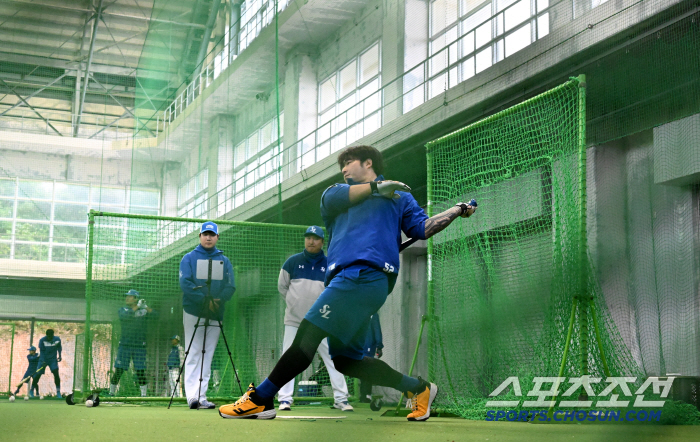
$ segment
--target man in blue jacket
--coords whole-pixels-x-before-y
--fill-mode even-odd
[[[276,416],[273,398],[280,388],[308,367],[321,341],[328,338],[330,353],[336,368],[342,373],[376,385],[394,388],[407,394],[413,405],[413,412],[407,416],[410,421],[424,421],[429,418],[431,405],[437,393],[437,386],[424,380],[403,375],[379,359],[364,357],[363,349],[371,317],[384,304],[396,281],[399,269],[399,249],[402,231],[410,238],[426,239],[445,229],[455,218],[473,215],[477,203],[460,203],[430,219],[409,192],[410,188],[403,183],[382,179],[383,161],[381,153],[372,146],[353,146],[345,149],[338,157],[338,162],[346,183],[333,185],[324,192],[321,199],[321,213],[330,237],[325,282],[326,288],[305,316],[290,348],[284,353],[267,379],[256,387],[251,384],[246,394],[236,403],[220,407],[219,412],[223,418],[248,418],[271,419]]]
[[[118,315],[120,322],[121,332],[117,354],[114,366],[115,370],[110,381],[110,395],[115,395],[120,380],[124,372],[128,370],[132,361],[140,391],[141,398],[147,396],[146,363],[146,340],[149,320],[156,316],[156,312],[146,305],[145,299],[141,299],[140,294],[137,290],[131,289],[125,295],[125,306],[118,309]]]
[[[56,397],[60,399],[61,398],[59,368],[58,364],[62,359],[62,348],[61,339],[57,336],[54,335],[54,329],[46,329],[46,335],[39,340],[38,347],[40,352],[40,356],[38,364],[39,371],[33,376],[33,383],[37,385],[40,378],[44,373],[47,365],[53,375],[57,393]]]
[[[211,372],[211,364],[220,333],[218,322],[223,320],[224,304],[231,299],[235,289],[233,269],[231,262],[216,246],[219,239],[218,226],[212,222],[206,222],[202,225],[199,237],[200,243],[195,249],[184,256],[180,264],[179,280],[183,295],[183,318],[185,345],[191,345],[185,364],[185,391],[190,409],[201,408],[212,409],[216,406],[207,400],[206,395]],[[223,280],[211,280],[207,287],[207,279],[197,279],[197,262],[202,260],[206,266],[211,259],[212,267],[223,264]]]

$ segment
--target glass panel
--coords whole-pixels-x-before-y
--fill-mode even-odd
[[[321,84],[320,91],[320,110],[325,110],[336,102],[336,76],[334,75],[325,82]]]
[[[505,11],[505,28],[506,32],[514,28],[526,20],[530,18],[530,0],[520,0],[520,1]]]
[[[409,91],[404,94],[403,105],[403,112],[404,114],[415,108],[423,103],[425,99],[424,94],[424,85],[421,86]]]
[[[317,154],[318,160],[325,158],[330,155],[330,144],[331,143],[327,142],[320,145],[317,150]]]
[[[447,77],[445,72],[430,82],[430,99],[431,99],[440,94],[444,92],[447,87],[446,83]]]
[[[474,33],[475,32],[471,32],[461,38],[459,42],[459,56],[460,58],[470,54],[475,50]]]
[[[328,122],[335,117],[335,108],[333,108],[320,115],[320,119],[319,124],[322,125],[326,124]]]
[[[363,115],[367,115],[367,114],[371,113],[380,108],[380,102],[381,92],[377,91],[372,95],[364,101],[364,111]]]
[[[317,135],[319,143],[324,141],[330,138],[330,129],[331,125],[328,123],[321,126],[318,130]]]
[[[378,129],[381,125],[381,114],[378,112],[368,117],[364,121],[364,134],[365,136],[373,132]]]
[[[486,69],[492,65],[492,47],[487,47],[487,48],[476,54],[476,72],[478,73]]]
[[[348,65],[340,71],[340,89],[339,98],[345,97],[345,96],[353,91],[357,86],[357,64],[355,60]]]
[[[451,88],[457,85],[460,81],[458,75],[458,67],[456,66],[449,70],[449,87]]]
[[[549,7],[549,0],[537,0],[537,11],[538,13]]]
[[[542,38],[549,34],[549,13],[547,13],[537,18],[537,34],[538,32],[537,39]]]
[[[15,244],[15,259],[32,260],[44,261],[48,260],[48,245],[43,245]]]
[[[482,8],[473,14],[462,21],[462,34],[465,34],[481,25],[488,20],[491,16],[491,5],[489,4]]]
[[[22,198],[41,199],[52,199],[53,189],[53,182],[31,181],[19,180],[19,188],[18,197]]]
[[[261,139],[261,143],[262,149],[270,145],[273,138],[272,133],[273,129],[273,124],[270,122],[264,126],[261,130],[261,134],[260,135]],[[275,127],[275,133],[276,135],[276,125]],[[275,136],[274,139],[278,138]]]
[[[48,242],[49,240],[49,224],[41,224],[31,223],[19,222],[16,224],[15,239],[19,241]]]
[[[4,196],[15,197],[15,188],[16,184],[15,180],[0,179],[0,196]]]
[[[17,218],[22,219],[49,220],[50,216],[51,202],[28,201],[23,201],[21,200],[17,202]]]
[[[530,22],[505,38],[505,53],[506,57],[507,57],[520,50],[528,46],[531,42],[531,27]]]
[[[86,252],[84,247],[74,247],[54,246],[52,249],[52,261],[58,262],[85,263],[85,256]]]
[[[433,76],[447,67],[447,49],[443,49],[442,51],[432,56],[430,60],[430,69],[429,76]]]
[[[10,258],[11,250],[11,245],[8,243],[0,243],[0,258],[8,259]]]
[[[430,11],[431,19],[431,36],[436,35],[457,19],[458,9],[458,0],[436,0],[432,2]]]
[[[256,155],[259,149],[259,134],[257,131],[251,135],[248,139],[248,151],[246,159],[249,159]]]
[[[379,74],[379,44],[372,46],[368,51],[361,55],[360,60],[360,66],[361,72],[360,84],[363,84],[372,78]]]
[[[89,186],[60,183],[56,183],[55,188],[55,200],[75,202],[86,203],[88,202],[89,192]]]
[[[107,188],[104,187],[100,188],[93,188],[91,198],[93,203],[98,203],[124,206],[126,199],[126,194],[125,189]]]
[[[475,75],[475,61],[474,57],[470,57],[461,64],[461,81],[467,80]]]
[[[84,222],[87,220],[87,216],[88,210],[87,206],[69,204],[61,203],[56,203],[54,210],[54,220],[58,221],[67,222]]]
[[[500,12],[517,1],[518,0],[495,0],[496,6],[496,12]],[[529,0],[525,0],[528,1],[529,3]]]
[[[491,20],[485,24],[477,28],[475,36],[476,43],[476,47],[478,48],[489,42],[492,38],[492,26]]]
[[[14,200],[4,199],[0,199],[0,217],[5,218],[13,218],[13,216]]]
[[[484,3],[484,0],[461,0],[460,3],[460,12],[461,16],[463,16],[470,13],[476,8],[480,6]]]
[[[159,192],[155,191],[143,190],[132,190],[130,198],[131,198],[131,206],[135,205],[156,208],[159,206]]]
[[[234,167],[238,167],[244,163],[245,161],[245,140],[237,145],[236,146],[234,150]]]
[[[53,238],[53,242],[75,244],[86,243],[87,227],[81,226],[72,226],[54,225]]]
[[[13,222],[11,221],[0,221],[0,239],[7,240],[8,240],[12,239],[12,226]]]

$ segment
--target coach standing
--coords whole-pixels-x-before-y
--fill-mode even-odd
[[[300,253],[293,255],[286,260],[280,272],[278,283],[278,290],[287,303],[284,320],[285,328],[283,344],[283,354],[291,346],[304,316],[323,291],[327,259],[322,249],[324,242],[324,230],[317,226],[309,226],[305,233],[305,249]],[[348,404],[348,391],[344,375],[337,371],[330,356],[327,340],[323,340],[318,348],[318,352],[326,366],[334,392],[334,407],[344,411],[353,411],[353,407]],[[279,410],[291,410],[294,381],[293,379],[280,389],[278,398],[280,403]]]
[[[207,400],[206,396],[211,370],[211,363],[220,333],[217,321],[223,320],[224,304],[231,299],[235,289],[232,263],[216,246],[219,239],[218,226],[212,222],[206,222],[202,225],[199,237],[200,243],[195,249],[184,256],[180,265],[179,280],[183,295],[183,318],[185,346],[192,342],[185,364],[185,391],[190,409],[204,408],[212,410],[216,406]],[[223,280],[211,280],[208,288],[206,279],[197,279],[197,263],[202,260],[215,262],[223,260]],[[206,342],[204,342],[206,318],[211,320],[206,330]],[[195,335],[195,327],[199,314],[201,316]]]

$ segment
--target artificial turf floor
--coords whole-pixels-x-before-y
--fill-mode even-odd
[[[275,441],[350,441],[369,442],[393,440],[406,442],[509,441],[537,442],[542,441],[614,441],[635,442],[658,441],[671,442],[700,441],[700,426],[625,425],[616,423],[539,425],[525,423],[469,421],[456,418],[431,418],[426,422],[409,422],[403,417],[382,417],[380,412],[373,412],[364,404],[355,405],[356,412],[345,413],[322,406],[296,406],[284,415],[305,416],[345,416],[345,419],[303,420],[282,419],[268,420],[236,420],[222,419],[216,410],[190,410],[184,406],[175,406],[168,411],[165,404],[141,406],[103,404],[92,409],[81,405],[69,406],[60,400],[24,401],[20,399],[12,404],[6,399],[0,400],[0,442],[49,441],[137,441],[240,442]]]

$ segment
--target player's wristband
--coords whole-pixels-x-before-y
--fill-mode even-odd
[[[460,208],[461,210],[460,216],[461,216],[467,213],[469,209],[468,205],[465,203],[459,203],[455,205],[455,206]]]
[[[378,188],[377,183],[376,181],[372,181],[368,184],[370,184],[371,190],[371,194],[378,194]]]

